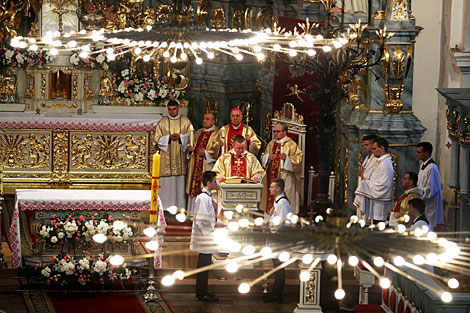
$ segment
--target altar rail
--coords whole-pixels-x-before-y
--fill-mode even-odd
[[[12,194],[18,185],[22,188],[49,188],[55,185],[71,185],[92,186],[96,188],[109,188],[109,184],[132,184],[135,188],[140,189],[137,185],[150,183],[150,155],[155,152],[154,130],[162,115],[134,115],[62,114],[2,113],[0,120],[0,163],[4,165],[4,173],[5,193]]]

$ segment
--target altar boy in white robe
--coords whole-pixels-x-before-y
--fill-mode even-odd
[[[372,152],[373,148],[373,145],[377,139],[377,136],[373,135],[367,135],[362,137],[362,145],[367,154],[358,170],[358,187],[364,178],[370,179],[371,175],[376,163],[377,159]],[[366,208],[368,209],[370,206],[369,200],[359,197],[361,196],[356,196],[354,200],[354,204],[357,210],[356,214],[360,219],[364,219]],[[364,201],[360,201],[362,198]]]
[[[388,143],[386,139],[379,137],[373,145],[373,154],[377,159],[376,163],[371,172],[370,178],[365,177],[360,183],[355,193],[361,202],[367,203],[370,205],[366,208],[365,215],[366,219],[371,219],[374,224],[386,220],[388,212],[394,208],[393,197],[393,186],[394,170],[390,154],[388,152]]]
[[[439,224],[444,224],[443,204],[439,169],[437,165],[431,157],[433,149],[432,144],[428,142],[422,142],[417,145],[416,153],[418,158],[422,163],[418,175],[418,180],[417,187],[421,190],[423,195],[422,198],[425,202],[426,207],[425,212],[426,217],[431,227],[434,228]]]

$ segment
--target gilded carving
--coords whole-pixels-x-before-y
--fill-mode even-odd
[[[78,99],[78,74],[72,74],[72,90],[71,99],[73,100]]]
[[[348,198],[348,192],[349,166],[349,147],[346,147],[345,150],[345,161],[344,176],[344,200],[343,200],[345,207],[347,206]]]
[[[203,99],[204,112],[207,113],[212,113],[216,115],[219,109],[220,99],[217,98],[204,96]]]
[[[403,72],[404,68],[404,62],[405,56],[404,51],[401,50],[399,46],[397,46],[394,51],[393,54],[393,71],[396,79],[400,79],[399,78]]]
[[[240,204],[238,203],[223,203],[223,207],[226,209],[234,209]],[[243,204],[243,207],[246,209],[258,209],[258,205],[256,204]]]
[[[407,0],[393,0],[392,10],[391,19],[395,21],[403,21],[408,20],[408,4]]]
[[[227,191],[226,196],[227,200],[256,200],[257,198],[257,193],[256,191],[250,192],[245,192],[231,191]]]
[[[317,272],[311,272],[311,274],[310,278],[308,282],[306,282],[305,293],[305,302],[309,304],[316,304],[318,303],[317,294],[317,289],[316,291],[317,285],[316,281],[317,279]]]
[[[84,86],[83,90],[84,98],[87,100],[93,100],[94,98],[93,92],[91,90],[89,85],[92,75],[88,74],[86,74],[84,78]]]
[[[68,108],[73,109],[71,108],[76,108],[78,107],[76,103],[43,103],[42,102],[41,107],[46,108],[58,108],[56,109],[64,108]]]
[[[231,24],[231,28],[242,29],[246,28],[245,27],[245,23],[244,19],[245,9],[241,8],[232,8],[232,15]]]
[[[51,182],[58,183],[68,183],[70,182],[68,170],[68,163],[69,141],[69,131],[57,130],[53,132],[53,150],[52,173]]]
[[[285,103],[282,109],[274,112],[274,119],[286,120],[292,122],[298,123],[299,124],[303,124],[304,122],[304,117],[296,112],[296,110],[292,104],[290,103]],[[305,130],[305,126],[300,129],[301,130]]]
[[[260,30],[268,28],[272,29],[273,27],[273,11],[272,7],[265,7],[259,11],[256,17],[255,23],[256,25],[256,29]]]
[[[47,74],[45,73],[41,73],[41,97],[42,99],[46,99],[47,93]]]
[[[147,137],[142,135],[119,135],[99,134],[95,135],[89,134],[72,135],[71,158],[71,170],[88,169],[146,169],[146,155]]]
[[[50,144],[50,136],[46,134],[10,133],[3,133],[0,137],[0,162],[7,168],[34,168],[49,169]]]
[[[170,23],[170,18],[173,11],[172,6],[167,4],[160,4],[157,6],[156,15],[156,20],[158,24]]]
[[[463,120],[463,125],[462,129],[459,133],[459,143],[462,144],[470,144],[470,117],[467,115]]]
[[[263,133],[263,137],[265,140],[265,142],[269,142],[271,139],[272,130],[271,132],[272,122],[272,116],[270,112],[269,112],[265,114]]]
[[[27,72],[27,76],[28,86],[26,90],[25,89],[24,98],[27,99],[33,99],[35,96],[35,78],[34,73],[30,72]]]
[[[299,88],[297,84],[292,85],[288,84],[285,87],[291,91],[288,95],[287,93],[285,97],[294,96],[299,100],[302,102],[304,102],[304,101],[301,96],[301,95],[306,93],[306,88],[300,89]]]
[[[201,26],[206,25],[206,21],[208,14],[208,1],[206,0],[202,0],[198,7],[197,6],[196,15],[196,23]]]
[[[226,23],[225,12],[224,8],[212,8],[211,15],[211,28],[218,29],[222,29],[226,28]]]
[[[393,167],[394,171],[394,195],[396,195],[398,179],[399,160],[399,154],[397,153],[390,153],[392,160]]]
[[[452,112],[450,111],[451,109],[447,107],[446,113],[446,117],[448,122],[447,125],[448,133],[450,138],[459,138],[460,128],[459,130],[460,120],[461,120],[460,115],[458,111],[452,109]]]

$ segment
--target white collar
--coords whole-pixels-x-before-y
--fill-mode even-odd
[[[230,150],[230,153],[236,156],[237,156],[237,155],[233,148]],[[247,152],[246,149],[242,154],[242,156],[246,156]]]
[[[406,190],[405,191],[406,195],[407,194],[414,190],[418,189],[418,187],[413,187],[413,188]]]
[[[168,115],[168,118],[172,120],[176,120],[180,118],[182,116],[179,114],[175,117],[171,117],[173,116]]]
[[[212,131],[214,129],[215,125],[211,126],[213,127],[208,128],[204,128],[203,131],[206,132]]]
[[[281,198],[286,196],[284,195],[286,194],[282,193],[275,198],[275,202]]]
[[[431,160],[433,158],[431,157],[430,157],[425,161],[422,163],[425,164]]]
[[[209,192],[206,188],[202,188],[202,192],[209,196],[212,196],[210,190]]]
[[[391,156],[389,155],[391,154],[387,153],[378,158],[379,161],[384,160],[386,158]]]
[[[241,127],[241,123],[237,126],[236,126],[232,124],[232,127],[235,129],[239,129]]]
[[[283,137],[282,139],[278,140],[276,138],[276,143],[281,144],[283,144],[286,140],[287,136]]]

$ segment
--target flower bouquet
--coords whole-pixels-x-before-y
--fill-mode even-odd
[[[90,53],[88,54],[86,58],[81,58],[78,52],[77,51],[73,51],[71,56],[69,58],[70,63],[75,66],[82,68],[89,69],[100,69],[107,70],[109,67],[107,62],[106,61],[106,56],[105,52],[99,52],[98,54]]]
[[[0,62],[3,66],[7,67],[11,67],[24,68],[33,66],[40,67],[52,61],[54,57],[50,54],[48,50],[38,50],[34,51],[27,49],[13,48],[4,37],[0,37]]]

